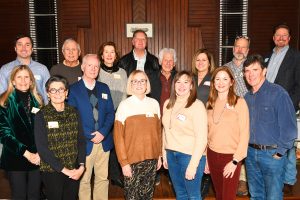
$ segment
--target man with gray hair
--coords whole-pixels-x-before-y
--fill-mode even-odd
[[[93,200],[108,200],[108,187],[109,183],[107,178],[108,174],[108,167],[110,151],[113,147],[113,140],[111,131],[114,121],[114,108],[109,88],[106,84],[96,81],[96,79],[99,73],[100,63],[97,54],[88,54],[83,57],[83,62],[81,66],[83,73],[82,79],[71,86],[68,100],[68,104],[75,107],[79,111],[83,127],[84,134],[86,141],[86,169],[80,182],[79,195],[79,200],[91,199],[91,179],[92,173],[94,170],[95,177],[94,181]]]

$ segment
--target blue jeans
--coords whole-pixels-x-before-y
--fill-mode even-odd
[[[194,180],[189,180],[185,179],[185,173],[191,158],[191,155],[169,150],[167,150],[167,160],[169,171],[169,172],[172,182],[176,195],[176,199],[179,200],[202,200],[200,192],[200,186],[204,169],[206,160],[206,156],[202,156],[202,157],[197,168],[196,174]]]
[[[285,184],[294,185],[296,183],[297,179],[296,159],[296,150],[294,146],[293,148],[287,151],[287,158],[286,163],[284,169],[284,182]]]
[[[273,154],[276,153],[276,149],[268,150],[258,150],[248,146],[248,152],[247,157],[245,161],[248,181],[250,195],[252,200],[278,200],[283,199],[283,192],[282,194],[283,184],[284,166],[286,162],[286,154],[279,159],[273,158]]]

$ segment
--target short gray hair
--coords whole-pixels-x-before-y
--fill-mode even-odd
[[[78,42],[72,38],[69,38],[65,40],[62,47],[62,51],[63,51],[66,44],[70,42],[75,42],[77,47],[78,51],[81,52],[80,46]]]
[[[169,53],[173,55],[174,63],[176,63],[177,59],[176,53],[175,49],[171,48],[164,48],[160,50],[159,55],[159,62],[160,66],[162,64],[163,56],[167,53]]]
[[[98,60],[98,67],[100,67],[100,62],[99,58],[97,54],[87,54],[83,57],[82,61],[82,65],[85,65],[86,64],[86,60],[91,57],[97,58]]]

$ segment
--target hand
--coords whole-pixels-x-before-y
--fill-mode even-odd
[[[208,162],[206,158],[206,160],[204,172],[206,174],[210,174],[210,172]]]
[[[128,164],[122,167],[122,169],[123,175],[130,178],[132,177],[132,170],[130,165]]]
[[[104,138],[104,136],[98,131],[93,132],[91,135],[96,135],[90,140],[94,143],[97,144],[101,142]]]
[[[38,165],[40,164],[40,158],[38,153],[32,153],[27,150],[26,149],[23,155],[29,162],[33,164]]]
[[[163,159],[163,167],[166,169],[168,169],[168,164],[166,159]]]
[[[72,170],[74,171],[73,175],[69,178],[72,178],[74,180],[79,180],[79,179],[82,175],[85,169],[83,166],[81,166],[77,169]]]
[[[232,178],[237,167],[237,165],[233,164],[231,160],[230,162],[227,163],[223,170],[223,176],[226,178]]]
[[[157,170],[159,170],[161,168],[162,164],[162,160],[161,156],[159,156],[157,166]]]
[[[74,175],[75,171],[74,169],[72,170],[69,169],[64,167],[61,172],[70,178]]]
[[[195,178],[196,172],[196,168],[195,170],[190,168],[191,167],[187,167],[185,175],[185,178],[188,180],[192,180]]]

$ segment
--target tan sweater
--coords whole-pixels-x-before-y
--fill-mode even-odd
[[[122,167],[128,164],[131,164],[143,161],[149,159],[158,159],[162,155],[161,151],[162,147],[161,124],[160,117],[160,108],[158,102],[154,99],[147,97],[145,97],[142,101],[135,96],[131,96],[121,102],[117,110],[116,115],[114,127],[114,139],[115,147],[119,163]]]
[[[214,110],[208,110],[208,123],[209,127],[208,138],[208,145],[210,149],[218,153],[233,154],[233,158],[239,161],[246,157],[247,153],[247,149],[249,140],[249,113],[247,105],[243,98],[239,98],[235,107],[233,107],[226,105],[227,100],[221,100],[217,99]]]
[[[166,160],[166,154],[165,149],[176,151],[187,154],[192,156],[189,164],[188,168],[194,170],[198,167],[199,162],[206,148],[207,142],[207,117],[206,110],[203,104],[200,100],[196,100],[189,108],[184,108],[187,102],[187,97],[177,97],[176,103],[173,108],[167,109],[166,106],[170,100],[165,101],[163,113],[164,113],[162,120],[163,126],[163,155]]]

